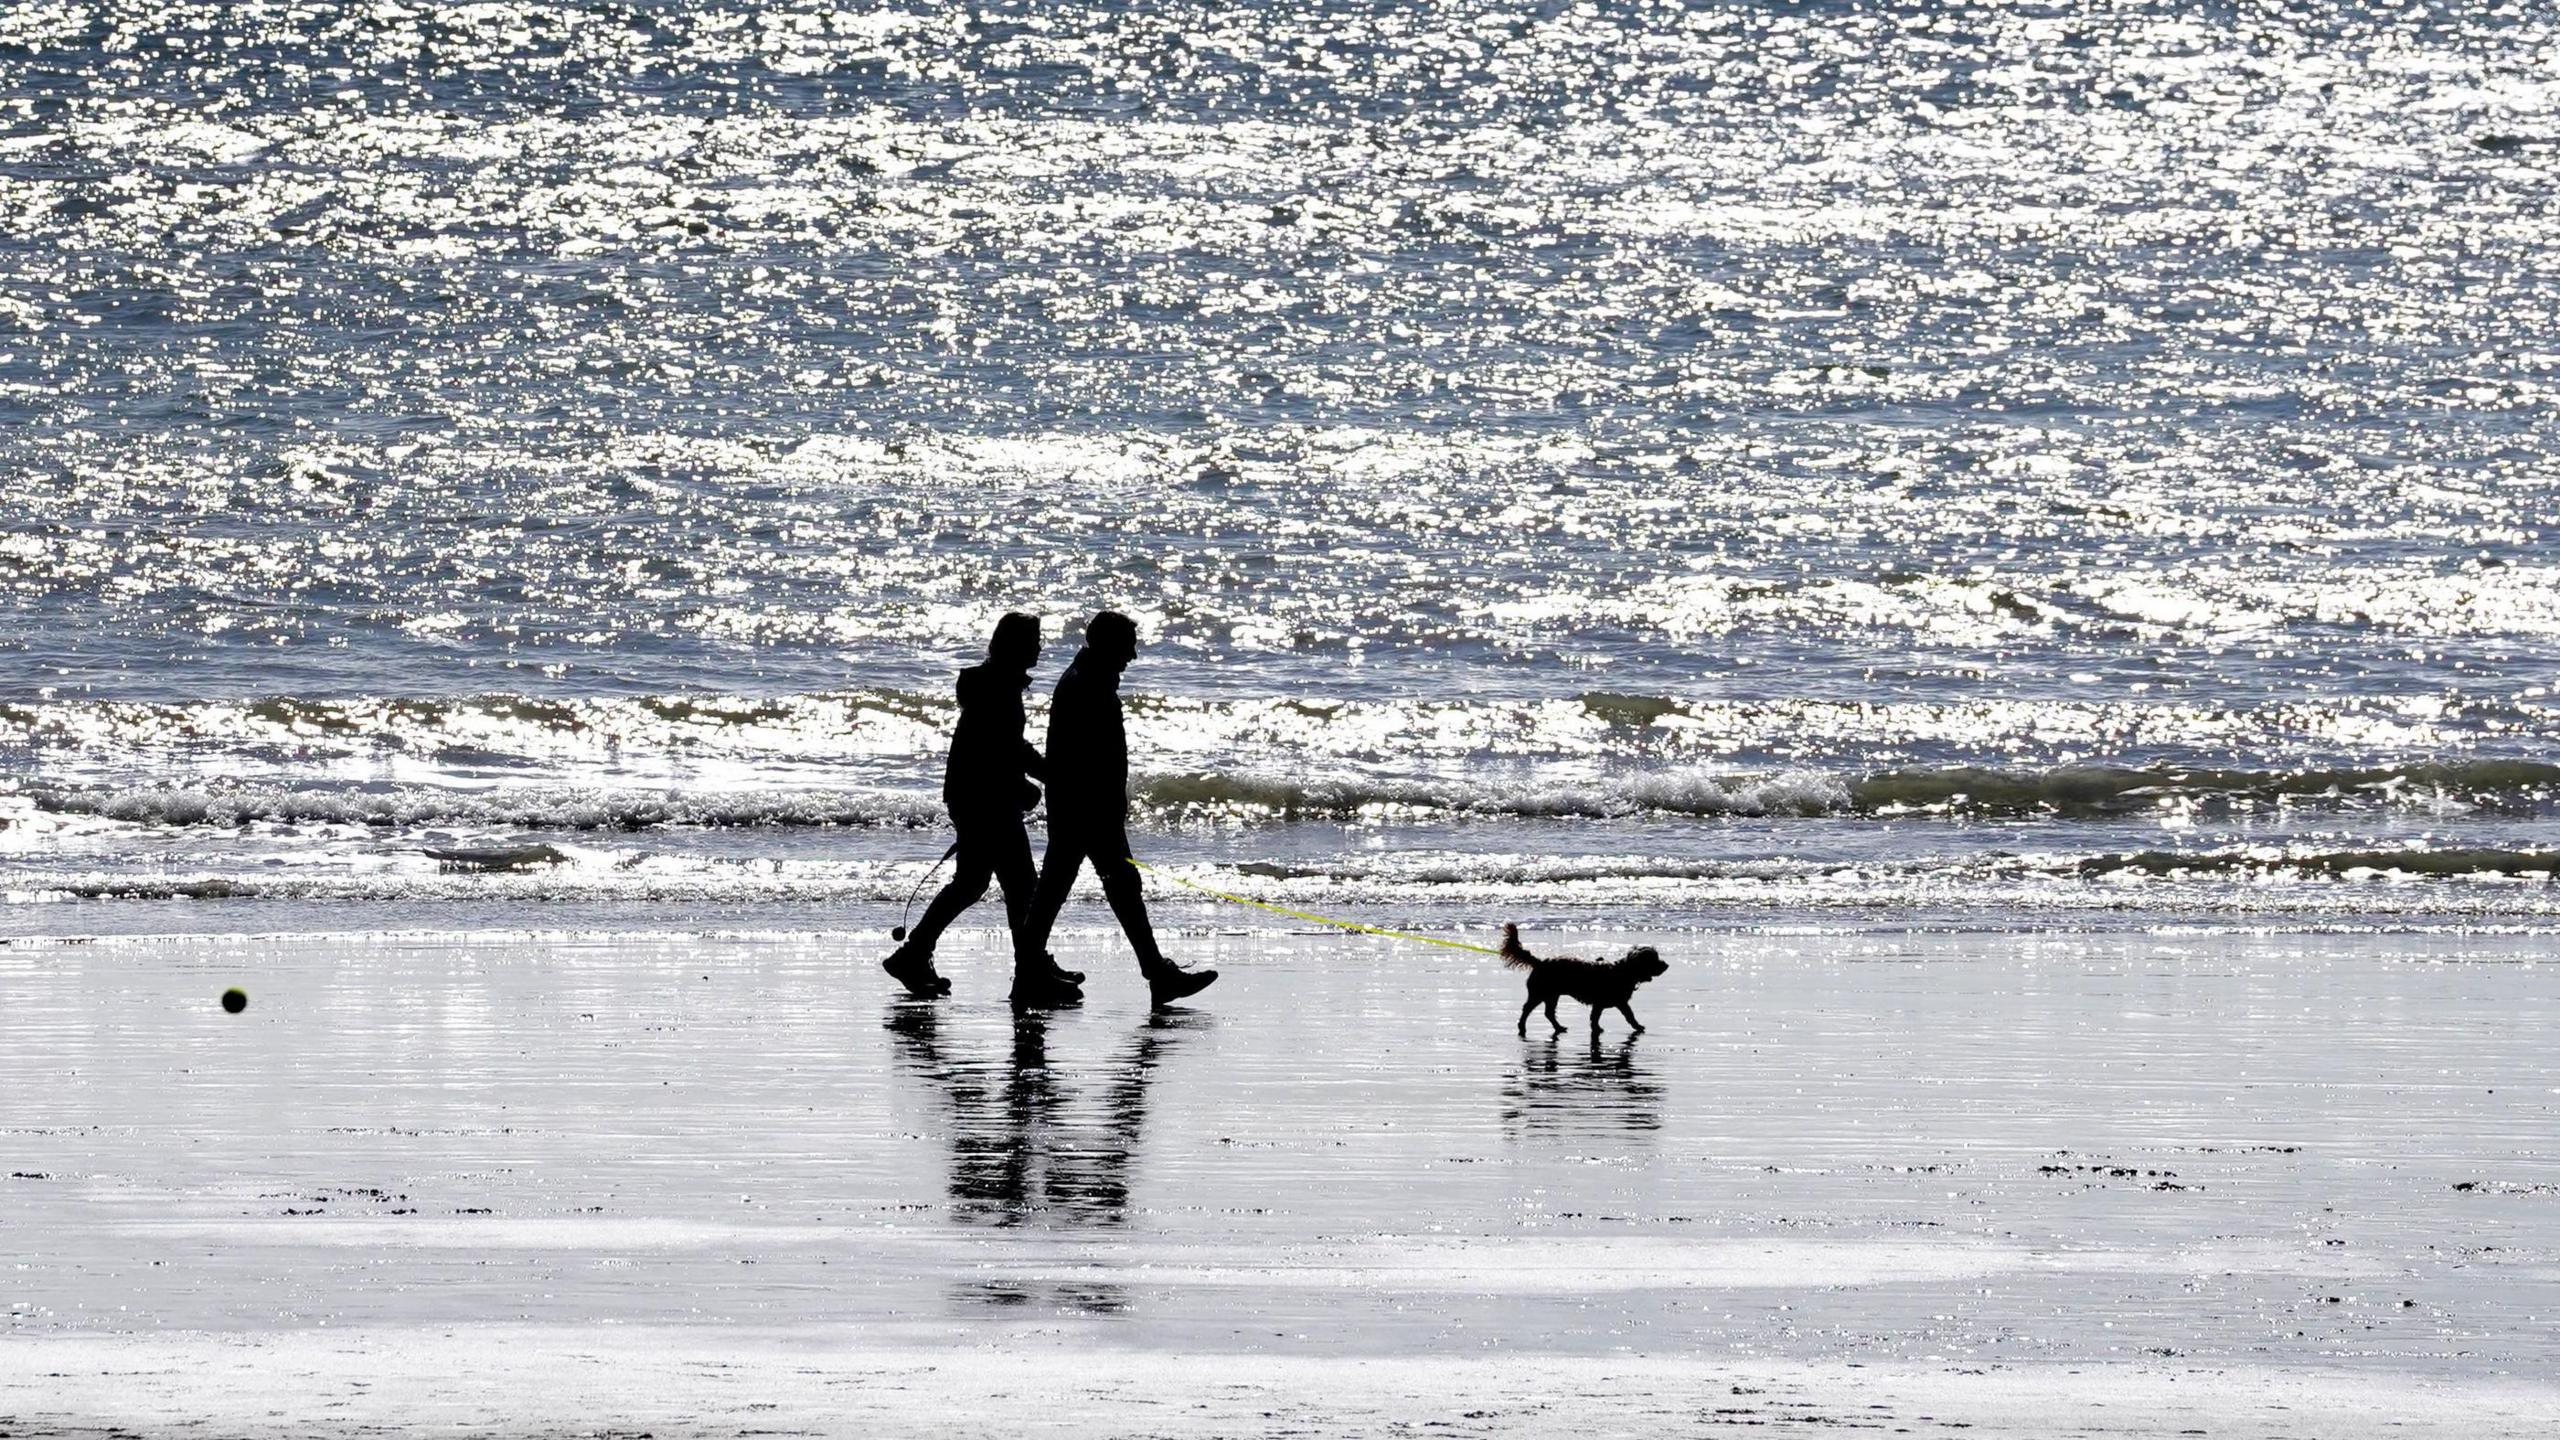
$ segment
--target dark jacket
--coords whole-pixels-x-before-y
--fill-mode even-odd
[[[1048,720],[1047,751],[1051,823],[1088,816],[1118,819],[1125,814],[1128,762],[1124,723],[1118,689],[1119,673],[1088,662],[1088,652],[1081,650],[1057,682]]]
[[[944,798],[952,810],[1000,808],[1027,809],[1036,796],[1025,777],[1047,774],[1042,756],[1024,737],[1027,723],[1023,695],[1029,679],[1026,672],[1000,670],[990,663],[961,670],[956,686],[960,711],[946,768]]]

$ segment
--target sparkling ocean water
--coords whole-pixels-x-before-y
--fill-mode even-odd
[[[2560,417],[2560,15],[2544,4],[1293,4],[12,3],[0,22],[0,930],[564,922],[882,923],[942,845],[935,791],[953,676],[1008,607],[1039,612],[1052,635],[1038,699],[1095,607],[1136,615],[1149,643],[1129,681],[1141,846],[1191,879],[1380,922],[1604,915],[1657,924],[2560,925]],[[1176,904],[1188,923],[1261,922]]]

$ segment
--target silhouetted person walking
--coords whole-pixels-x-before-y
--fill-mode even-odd
[[[1118,684],[1137,651],[1136,623],[1118,612],[1102,611],[1087,624],[1084,645],[1057,684],[1048,721],[1046,760],[1049,792],[1049,832],[1027,944],[1043,947],[1083,861],[1092,860],[1114,913],[1135,950],[1155,1004],[1160,1005],[1197,993],[1218,978],[1214,970],[1184,971],[1165,958],[1157,947],[1126,833],[1127,747]]]
[[[1043,757],[1027,742],[1023,695],[1040,652],[1038,620],[1026,614],[1008,613],[996,623],[984,664],[961,671],[957,683],[960,711],[947,764],[943,795],[957,834],[954,874],[883,967],[915,996],[926,999],[949,993],[950,983],[936,972],[932,957],[940,935],[959,914],[983,896],[991,878],[1000,884],[1014,945],[1016,1002],[1054,1004],[1075,1002],[1082,975],[1059,970],[1026,931],[1037,886],[1023,814],[1038,803],[1039,792],[1030,777],[1046,773]]]

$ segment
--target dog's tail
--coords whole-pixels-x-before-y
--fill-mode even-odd
[[[1503,943],[1499,952],[1506,967],[1517,969],[1534,969],[1540,960],[1524,948],[1520,942],[1516,923],[1506,923],[1503,927]]]

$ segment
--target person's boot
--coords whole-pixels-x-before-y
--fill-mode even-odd
[[[952,988],[949,980],[939,975],[934,966],[931,952],[911,945],[902,945],[882,962],[882,968],[900,983],[912,998],[933,999],[948,995]]]
[[[1023,965],[1016,968],[1009,998],[1015,1010],[1067,1007],[1080,1004],[1083,998],[1080,988],[1054,969],[1032,965]]]
[[[1027,953],[1016,951],[1015,966],[1017,974],[1027,970],[1038,972],[1060,983],[1080,988],[1087,978],[1084,972],[1064,969],[1058,965],[1053,954],[1045,951]]]
[[[1212,969],[1186,971],[1167,960],[1161,960],[1144,971],[1149,984],[1153,1006],[1161,1007],[1199,993],[1217,980],[1218,972]]]

